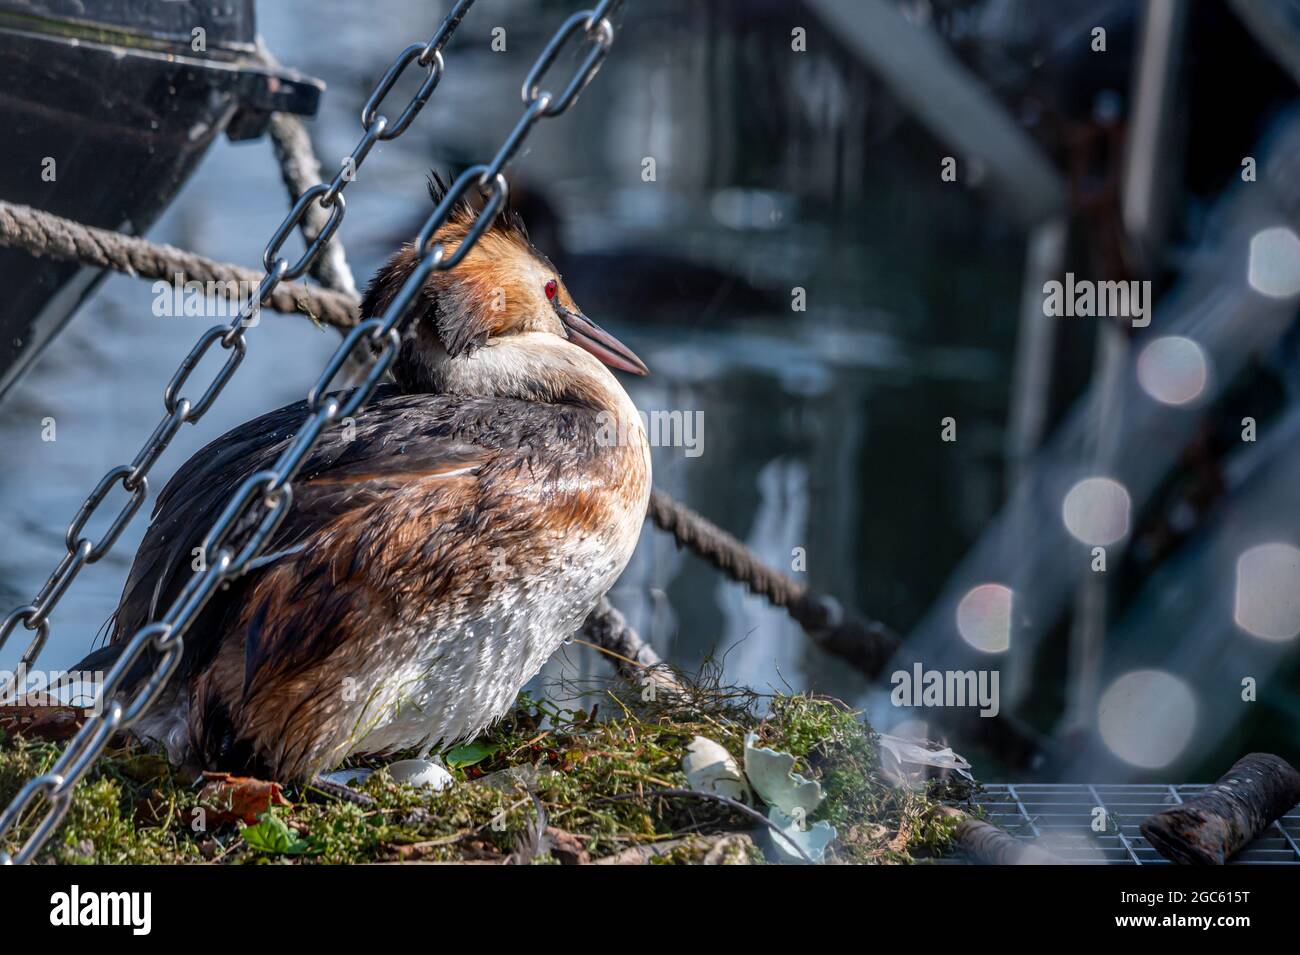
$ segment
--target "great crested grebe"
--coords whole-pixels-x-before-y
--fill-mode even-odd
[[[164,745],[173,761],[263,774],[281,781],[302,781],[352,755],[444,746],[475,736],[509,708],[522,686],[573,632],[625,568],[639,536],[650,492],[650,450],[636,408],[607,366],[642,375],[647,369],[633,353],[583,315],[548,261],[530,243],[518,216],[500,217],[454,270],[434,273],[418,298],[416,317],[393,365],[394,385],[383,386],[350,425],[324,434],[295,483],[293,508],[253,570],[216,595],[186,634],[184,660],[169,689],[135,731]],[[307,415],[303,402],[258,417],[214,441],[183,465],[161,493],[113,620],[110,643],[83,663],[103,667],[134,632],[168,606],[192,572],[195,549],[241,481],[275,461]],[[409,245],[394,255],[372,280],[362,302],[362,315],[380,315],[414,266],[416,254]],[[436,238],[453,252],[477,214],[463,203]],[[434,200],[441,199],[441,181],[430,181]]]

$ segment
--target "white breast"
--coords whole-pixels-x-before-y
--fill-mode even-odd
[[[472,619],[450,620],[433,617],[408,630],[386,634],[377,641],[367,684],[373,687],[360,710],[345,754],[381,754],[417,747],[423,752],[472,738],[509,710],[522,686],[535,675],[559,646],[580,628],[587,615],[612,585],[630,557],[631,546],[612,547],[595,537],[577,542],[554,556],[543,570],[522,580],[505,580],[493,590],[481,613]]]

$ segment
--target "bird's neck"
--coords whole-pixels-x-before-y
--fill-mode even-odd
[[[422,372],[417,387],[407,390],[425,390],[458,395],[509,398],[553,404],[575,404],[615,416],[621,421],[627,418],[640,419],[635,406],[612,372],[591,354],[552,334],[535,332],[488,340],[483,346],[453,357],[440,347],[422,350],[420,355],[405,355],[408,366],[418,362]]]
[[[437,353],[421,352],[433,391],[454,395],[506,398],[584,409],[587,420],[574,434],[574,440],[585,448],[583,459],[603,469],[611,494],[604,504],[611,508],[617,538],[634,547],[644,517],[650,491],[652,462],[648,437],[639,411],[612,372],[596,358],[575,345],[550,333],[526,333],[490,340],[481,347],[451,358],[441,347]],[[564,493],[581,496],[581,492],[572,488]]]

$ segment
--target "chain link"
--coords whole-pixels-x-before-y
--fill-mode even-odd
[[[521,92],[525,104],[533,104],[545,97],[548,101],[542,112],[547,117],[558,116],[572,106],[581,92],[597,72],[613,41],[613,26],[599,9],[574,13],[554,35],[527,75]],[[571,38],[577,35],[581,29],[584,40],[592,47],[558,99],[540,90],[541,82]]]
[[[27,863],[39,852],[70,807],[72,790],[118,730],[130,727],[158,697],[181,660],[184,633],[220,585],[243,574],[278,527],[292,505],[292,482],[326,427],[358,411],[371,396],[397,353],[413,302],[432,271],[451,269],[465,257],[504,206],[509,190],[503,170],[537,121],[565,113],[598,70],[615,35],[607,16],[621,0],[603,0],[595,8],[575,13],[558,29],[528,73],[523,89],[525,111],[491,162],[464,170],[426,221],[417,238],[420,259],[382,316],[359,323],[338,347],[308,395],[309,416],[271,469],[257,472],[244,481],[203,540],[204,569],[195,573],[159,620],[135,632],[105,680],[100,699],[109,701],[101,712],[90,716],[49,771],[27,782],[0,815],[0,839],[43,799],[46,813],[14,856],[0,850],[0,864]],[[267,273],[256,295],[229,326],[208,330],[173,378],[164,396],[167,415],[132,464],[110,470],[88,499],[67,533],[69,553],[85,555],[61,563],[34,603],[14,609],[0,626],[0,649],[18,622],[37,633],[36,644],[48,636],[48,613],[80,566],[103,557],[144,498],[147,471],[181,424],[204,414],[241,360],[246,313],[259,307],[281,279],[303,275],[346,213],[342,193],[375,142],[400,136],[427,101],[443,74],[441,49],[475,0],[458,0],[428,44],[407,46],[380,80],[362,111],[363,136],[333,182],[312,187],[300,197],[267,246],[263,261]],[[483,192],[484,205],[473,226],[450,256],[441,243],[430,244],[458,201],[475,185]],[[176,396],[193,368],[215,339],[234,351],[197,405]],[[558,99],[540,89],[540,82],[578,29],[592,47]],[[278,253],[313,200],[332,210],[329,222],[294,266]],[[78,537],[102,498],[118,480],[134,495],[97,545]],[[403,71],[414,61],[427,69],[426,78],[393,125],[378,110]],[[360,348],[374,357],[366,378],[343,398],[326,391],[350,356]],[[152,652],[151,674],[125,702],[117,695],[130,670]]]
[[[376,138],[386,141],[401,135],[427,101],[442,77],[444,66],[441,52],[433,52],[431,62],[425,63],[425,55],[428,51],[428,44],[413,44],[405,49],[385,74],[364,105],[361,116],[363,128],[369,128],[374,125],[379,117],[379,107],[410,64],[418,59],[427,69],[426,77],[414,96],[392,126],[381,131]]]
[[[339,226],[346,211],[346,205],[341,189],[333,195],[330,207],[330,214],[325,224],[295,264],[290,267],[279,255],[279,251],[289,236],[295,232],[307,215],[312,201],[319,201],[330,190],[327,185],[320,183],[309,188],[298,198],[290,212],[277,229],[264,252],[263,261],[266,272],[270,274],[277,270],[277,265],[284,261],[281,278],[296,279],[303,275]]]

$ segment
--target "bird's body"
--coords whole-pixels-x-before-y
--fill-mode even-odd
[[[304,779],[353,755],[442,746],[474,736],[509,708],[520,688],[575,630],[623,570],[638,538],[651,486],[648,445],[633,403],[601,361],[643,371],[638,359],[578,313],[517,229],[494,228],[458,268],[480,284],[500,267],[524,288],[538,284],[543,305],[522,291],[511,315],[486,314],[461,286],[430,289],[424,317],[404,344],[395,377],[354,420],[324,434],[294,482],[293,508],[252,570],[215,596],[185,636],[185,659],[174,683],[136,731],[165,745],[173,760],[262,773],[284,780]],[[307,416],[302,402],[270,413],[229,432],[193,457],[163,490],[124,591],[107,654],[167,607],[183,587],[204,534],[244,478],[272,464]],[[408,249],[379,274],[367,295],[366,314],[382,311],[412,258]],[[512,262],[522,241],[530,258]]]

